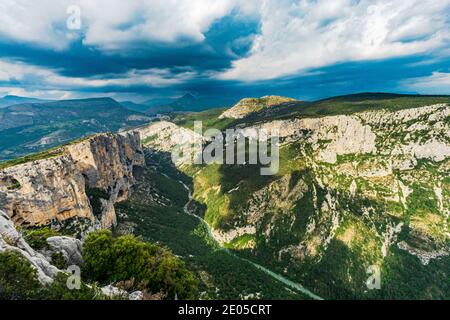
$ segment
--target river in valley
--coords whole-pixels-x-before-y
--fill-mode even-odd
[[[267,268],[252,261],[241,257],[235,254],[226,248],[225,248],[218,243],[211,232],[211,228],[207,222],[199,216],[190,212],[188,208],[189,203],[192,199],[192,192],[190,188],[182,181],[178,181],[188,192],[189,200],[184,206],[184,212],[189,215],[194,217],[200,221],[206,226],[208,233],[209,237],[215,242],[220,249],[232,255],[240,260],[251,264],[258,269],[280,282],[292,289],[305,295],[315,300],[323,300],[321,297],[315,294],[300,284],[292,281],[283,276],[268,269]]]

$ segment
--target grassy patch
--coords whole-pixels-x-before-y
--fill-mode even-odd
[[[252,246],[254,242],[255,244],[256,239],[255,235],[247,234],[245,234],[235,238],[231,241],[223,246],[227,247],[226,248],[239,250],[240,249],[245,249]]]
[[[203,130],[206,130],[210,128],[216,128],[214,129],[222,130],[232,125],[235,119],[219,119],[219,117],[227,108],[220,108],[218,109],[213,109],[201,112],[194,112],[186,114],[179,115],[174,119],[174,123],[180,126],[193,130],[194,128],[194,121],[202,121]]]
[[[63,154],[63,150],[59,148],[55,148],[48,151],[41,152],[32,154],[22,157],[16,159],[10,160],[0,163],[0,170],[6,169],[6,168],[22,164],[33,161],[45,159],[59,156]]]

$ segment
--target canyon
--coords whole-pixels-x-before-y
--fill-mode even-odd
[[[449,214],[450,108],[448,103],[406,102],[400,100],[401,108],[375,108],[338,114],[313,116],[298,114],[271,118],[254,116],[266,108],[272,109],[278,106],[259,105],[236,116],[233,111],[207,115],[227,125],[221,129],[238,128],[251,139],[251,132],[260,129],[279,131],[280,140],[280,168],[276,175],[261,177],[257,166],[243,165],[171,163],[170,153],[176,148],[187,151],[198,137],[207,145],[208,139],[199,136],[187,126],[178,125],[176,117],[173,121],[159,121],[115,134],[97,134],[47,152],[32,160],[3,165],[0,171],[0,207],[5,227],[2,232],[1,251],[11,247],[7,240],[12,227],[29,228],[48,226],[60,230],[70,230],[80,239],[93,230],[105,229],[136,230],[139,221],[152,218],[143,214],[147,206],[159,211],[176,212],[185,210],[204,219],[210,229],[210,234],[218,244],[243,259],[302,285],[324,298],[448,298],[447,269],[450,252]],[[365,285],[366,271],[371,265],[380,268],[384,277],[382,290],[368,291]],[[16,246],[35,264],[44,258],[30,251],[19,237],[14,235]],[[186,205],[170,192],[176,189],[182,194],[187,187],[193,192]],[[42,282],[55,271],[50,266],[42,265]],[[166,183],[142,182],[143,173]],[[137,220],[127,225],[119,222],[132,216]],[[177,248],[181,239],[164,240]],[[296,103],[289,99],[281,99],[281,105]],[[142,234],[156,241],[161,240],[156,235]],[[121,204],[130,203],[125,213]],[[229,116],[238,121],[234,124],[228,121]],[[375,103],[386,104],[393,102],[383,100]],[[402,283],[404,290],[395,290]],[[162,239],[168,239],[166,234],[161,234]]]

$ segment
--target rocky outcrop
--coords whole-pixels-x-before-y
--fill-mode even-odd
[[[219,117],[219,119],[227,118],[240,119],[245,117],[254,112],[261,110],[261,109],[278,105],[285,103],[297,101],[294,99],[285,97],[277,96],[265,96],[260,98],[246,98],[241,100],[235,105],[231,108],[222,113]]]
[[[135,129],[135,132],[139,133],[141,139],[144,147],[149,147],[160,152],[167,153],[174,155],[179,155],[176,160],[177,164],[188,163],[192,163],[193,158],[196,153],[196,149],[197,145],[201,151],[202,143],[207,140],[199,134],[189,129],[181,127],[173,123],[165,121],[159,121],[146,126]]]
[[[56,236],[52,237],[48,237],[46,241],[49,247],[46,253],[44,253],[49,261],[51,261],[51,258],[54,253],[61,253],[63,256],[65,261],[68,266],[73,265],[81,266],[83,264],[82,251],[82,242],[79,240],[71,237],[63,236]]]
[[[265,123],[255,126],[247,127],[242,130],[243,134],[247,136],[251,136],[253,132],[262,130],[273,135],[278,135],[285,143],[299,140],[304,141],[310,144],[318,159],[324,162],[333,163],[337,162],[337,156],[354,153],[371,153],[376,152],[376,147],[375,143],[376,137],[370,126],[364,124],[356,117],[342,115],[329,117],[286,120],[281,120]]]
[[[79,142],[63,147],[55,157],[51,154],[46,158],[9,167],[0,171],[0,209],[5,211],[17,225],[36,226],[47,225],[51,223],[59,223],[74,218],[83,218],[105,228],[112,226],[115,222],[114,203],[126,198],[134,181],[133,174],[133,167],[137,165],[144,165],[144,158],[140,143],[139,134],[132,132],[118,134],[99,134]],[[102,205],[102,216],[98,218],[93,215],[92,208],[85,188],[98,188],[108,193],[109,197]]]
[[[428,265],[431,260],[450,255],[450,248],[443,249],[431,251],[422,250],[411,246],[407,243],[403,241],[402,241],[398,243],[397,244],[398,248],[402,249],[419,258],[419,259],[423,265]]]
[[[171,122],[165,121],[158,121],[146,126],[135,129],[133,130],[139,134],[144,145],[151,144],[152,147],[157,147],[161,151],[171,152],[176,145],[193,143],[199,140],[202,141],[203,137],[192,130],[181,127]]]
[[[398,155],[405,156],[410,159],[430,159],[434,161],[441,161],[450,155],[450,145],[448,138],[450,131],[447,120],[450,115],[450,107],[445,103],[417,108],[407,109],[393,112],[385,110],[358,113],[351,115],[343,115],[314,118],[279,120],[243,128],[244,134],[251,136],[252,132],[262,129],[277,135],[286,143],[297,141],[304,141],[310,145],[317,160],[329,163],[336,163],[338,156],[353,154],[388,154],[394,156]],[[405,165],[405,159],[397,164],[400,166]]]
[[[101,292],[107,297],[111,299],[115,299],[136,300],[143,300],[144,298],[144,293],[141,291],[135,291],[131,293],[129,293],[125,290],[119,288],[112,285],[108,285],[101,288]]]
[[[44,255],[36,251],[30,247],[19,232],[15,228],[14,224],[6,213],[0,210],[0,252],[11,251],[17,252],[23,256],[37,271],[38,280],[43,284],[47,284],[52,282],[52,280],[60,270],[58,269],[49,262]]]

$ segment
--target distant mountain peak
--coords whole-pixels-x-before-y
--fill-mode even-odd
[[[181,97],[182,98],[176,99],[179,100],[191,100],[189,101],[197,100],[197,98],[193,95],[190,93],[186,93],[186,94]]]

